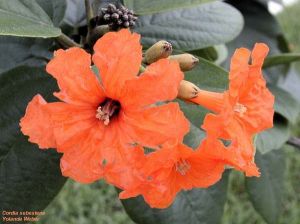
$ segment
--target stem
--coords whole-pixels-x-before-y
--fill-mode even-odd
[[[85,2],[86,16],[88,27],[88,31],[90,34],[91,26],[90,21],[94,16],[93,9],[92,9],[90,0],[85,0]]]
[[[291,137],[287,142],[287,144],[295,147],[299,149],[300,149],[300,138],[295,137]]]
[[[66,35],[62,33],[60,36],[56,37],[56,39],[64,48],[77,47],[81,47],[81,45],[80,45],[74,41]]]

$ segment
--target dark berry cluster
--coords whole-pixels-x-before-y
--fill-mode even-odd
[[[117,30],[121,28],[127,28],[132,27],[134,26],[137,19],[133,11],[128,9],[122,5],[117,6],[113,4],[110,4],[105,8],[100,9],[99,15],[97,17],[97,25],[105,25],[105,24],[109,25],[111,30]]]

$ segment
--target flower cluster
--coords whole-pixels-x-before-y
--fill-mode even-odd
[[[101,25],[108,24],[111,30],[117,30],[121,28],[127,28],[135,26],[135,25],[137,18],[133,11],[128,9],[122,5],[117,6],[113,4],[109,4],[106,8],[101,8],[100,11],[99,15],[96,17],[96,21],[97,25]]]
[[[250,177],[259,175],[258,170],[253,160],[254,154],[252,139],[254,134],[272,126],[273,105],[274,99],[268,90],[261,73],[262,63],[268,48],[262,44],[256,45],[252,55],[252,64],[248,65],[250,53],[247,49],[238,49],[232,59],[229,90],[223,93],[217,93],[200,90],[190,101],[210,109],[213,113],[207,115],[202,128],[207,131],[207,136],[195,150],[183,144],[183,138],[189,130],[189,123],[180,109],[177,103],[172,102],[178,95],[184,76],[177,61],[165,58],[161,58],[152,63],[140,74],[140,68],[143,58],[139,35],[124,29],[117,32],[109,32],[96,42],[93,57],[78,47],[56,51],[55,56],[48,64],[46,69],[57,81],[60,91],[53,93],[61,102],[47,103],[41,95],[36,95],[28,105],[25,116],[20,121],[21,131],[28,136],[30,142],[38,144],[41,149],[55,148],[63,155],[60,162],[62,174],[82,183],[90,183],[102,178],[121,189],[120,198],[126,198],[142,195],[151,207],[164,208],[170,205],[179,191],[195,188],[206,188],[217,182],[222,177],[226,164],[246,172]],[[95,75],[91,67],[92,61],[101,74]],[[232,144],[225,146],[222,140],[229,140]],[[145,147],[153,149],[152,153],[145,153]],[[195,62],[193,58],[187,61]]]

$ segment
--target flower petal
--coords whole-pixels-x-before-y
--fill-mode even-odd
[[[99,131],[97,128],[91,128],[89,132],[85,138],[80,139],[65,153],[61,159],[61,170],[63,175],[71,178],[81,183],[91,183],[103,177],[104,171],[103,161],[104,159],[101,154],[101,142],[98,137]]]
[[[243,122],[248,133],[257,133],[269,128],[273,127],[274,105],[275,98],[269,90],[265,86],[253,85],[246,96],[240,98],[240,103],[246,106],[247,110],[243,116],[238,116],[238,119]]]
[[[29,136],[29,140],[30,142],[38,144],[41,149],[54,148],[56,147],[56,142],[54,137],[52,124],[51,121],[50,116],[45,108],[46,102],[41,95],[36,95],[31,101],[28,105],[26,109],[26,113],[22,119],[20,120],[20,124],[21,130],[23,134]]]
[[[125,82],[125,86],[123,90],[122,97],[120,100],[125,108],[129,110],[137,110],[145,106],[161,101],[166,101],[175,99],[177,95],[180,82],[184,76],[180,69],[178,63],[171,61],[167,59],[162,59],[147,67],[145,72],[140,75],[140,76]]]
[[[232,57],[231,62],[229,76],[229,87],[230,95],[233,97],[237,97],[239,90],[246,82],[248,77],[249,67],[249,61],[251,52],[248,49],[244,48],[240,48],[238,49],[237,49]]]
[[[269,51],[269,47],[266,44],[262,43],[256,43],[252,51],[252,56],[251,54],[252,60],[252,65],[257,67],[258,68],[262,68],[264,61]]]
[[[82,49],[80,48],[71,48],[67,50],[60,49],[54,53],[55,57],[48,63],[46,68],[47,72],[51,74],[57,81],[59,87],[61,91],[53,94],[61,100],[68,103],[76,105],[98,105],[103,101],[105,96],[98,80],[96,76],[91,69],[91,56]]]
[[[189,130],[189,122],[184,116],[177,103],[169,103],[164,105],[151,107],[142,111],[136,112],[128,112],[123,114],[122,118],[126,132],[135,142],[144,146],[155,147],[164,143],[175,139],[180,141],[183,137]]]
[[[140,35],[133,33],[126,29],[122,29],[121,31],[117,32],[110,32],[106,34],[101,38],[97,41],[94,47],[95,54],[93,56],[93,61],[99,69],[103,85],[106,93],[110,98],[117,99],[119,98],[125,81],[129,79],[134,78],[138,73],[141,64],[142,58],[142,48],[140,44]]]
[[[97,119],[96,118],[96,108],[88,106],[77,106],[60,102],[55,103],[51,103],[47,105],[47,110],[50,115],[52,122],[54,135],[56,140],[57,146],[57,150],[60,152],[64,152],[68,151],[70,147],[72,147],[87,138],[90,130],[94,128],[98,130],[97,138],[100,140],[102,137],[104,130],[104,124]]]

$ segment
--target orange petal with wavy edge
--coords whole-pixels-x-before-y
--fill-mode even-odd
[[[133,110],[137,110],[143,107],[157,102],[164,101],[169,101],[175,99],[177,95],[180,82],[184,76],[177,62],[173,62],[167,59],[162,59],[147,67],[145,72],[140,75],[140,76],[130,80],[126,81],[123,91],[121,99],[122,105],[126,109]]]
[[[100,72],[101,79],[106,93],[110,98],[117,99],[121,96],[121,92],[123,88],[124,84],[126,80],[134,78],[138,74],[142,59],[142,47],[140,44],[140,35],[133,33],[126,29],[123,29],[118,32],[110,32],[106,34],[101,38],[97,41],[94,47],[95,54],[93,56],[93,61],[98,68]]]
[[[251,64],[256,67],[260,69],[262,68],[264,61],[269,51],[269,47],[266,44],[262,43],[256,43],[254,46],[253,50],[252,51],[252,55],[251,53],[252,60]]]
[[[219,153],[213,152],[208,152],[215,158],[220,158],[229,165],[233,166],[237,169],[245,172],[247,176],[259,176],[258,168],[256,166],[254,162],[255,149],[252,143],[252,136],[248,134],[241,124],[236,120],[232,119],[225,125],[220,116],[216,115],[208,114],[205,118],[202,128],[203,128],[207,131],[208,135],[207,139],[205,141],[215,144],[219,144],[219,139],[231,140],[230,146],[226,147],[226,150],[219,148]],[[216,148],[215,146],[211,148]]]
[[[64,102],[76,105],[97,105],[104,100],[104,94],[99,82],[94,74],[91,69],[91,56],[82,49],[80,48],[71,48],[67,50],[59,50],[54,53],[54,57],[47,65],[46,69],[57,81],[61,92],[54,93],[54,95]]]
[[[124,126],[127,134],[133,138],[137,143],[144,146],[155,147],[164,143],[167,141],[171,141],[175,139],[179,142],[183,137],[189,130],[189,123],[180,109],[178,103],[169,103],[164,105],[152,107],[146,109],[138,112],[132,112],[127,111],[122,117],[122,121],[124,122]]]
[[[60,152],[64,152],[74,145],[78,144],[81,141],[86,138],[89,133],[90,129],[96,128],[98,130],[98,134],[97,139],[100,140],[104,131],[104,124],[99,121],[96,117],[96,110],[94,107],[84,106],[76,106],[69,104],[61,102],[57,102],[55,103],[49,103],[46,108],[51,117],[53,125],[53,130],[54,134],[57,144],[57,150]]]
[[[229,83],[230,95],[234,97],[237,97],[240,87],[244,85],[247,80],[249,71],[249,61],[251,52],[248,49],[244,48],[240,48],[235,51],[233,57],[232,55],[231,62],[229,76]]]
[[[141,181],[138,185],[131,189],[125,189],[120,195],[121,198],[127,198],[141,194],[149,205],[156,208],[166,208],[173,202],[178,192],[182,190],[189,190],[195,187],[200,187],[205,188],[217,182],[221,177],[224,170],[224,163],[207,156],[204,151],[194,151],[183,144],[178,144],[177,146],[169,148],[162,148],[148,155],[144,166],[142,169],[144,173],[148,177],[148,180]]]
[[[266,87],[262,87],[258,85],[254,85],[245,97],[241,97],[239,102],[247,107],[246,112],[241,116],[237,116],[237,119],[245,125],[245,129],[250,133],[257,133],[269,128],[273,128],[274,105],[275,98],[272,94]]]
[[[24,117],[20,120],[20,124],[21,130],[23,134],[29,136],[29,140],[30,142],[38,144],[41,149],[54,148],[56,147],[56,142],[54,137],[52,123],[49,115],[45,108],[46,102],[41,95],[37,94],[39,95],[34,96],[34,97],[28,105]]]
[[[66,152],[63,155],[61,159],[61,171],[64,176],[69,177],[81,183],[91,183],[103,177],[104,171],[104,159],[101,153],[101,148],[102,146],[98,136],[100,131],[96,128],[91,128],[87,133],[86,138],[77,139],[76,144],[73,144],[71,148]]]
[[[129,146],[125,147],[121,146],[118,148],[107,148],[107,150],[113,151],[118,149],[119,153],[117,155],[114,159],[114,161],[109,161],[105,167],[105,178],[107,182],[114,185],[121,189],[125,189],[136,184],[139,180],[140,176],[140,171],[143,166],[145,162],[145,157],[143,148],[139,146]]]

